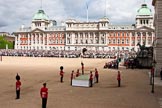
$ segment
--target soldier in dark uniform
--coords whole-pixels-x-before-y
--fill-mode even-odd
[[[71,77],[71,84],[72,86],[72,81],[74,77],[74,70],[72,70]]]
[[[84,75],[84,64],[85,63],[81,62],[82,70],[82,75]]]
[[[117,77],[118,83],[118,87],[120,87],[121,83],[121,78],[120,71],[118,71]]]
[[[99,76],[97,68],[95,68],[95,73],[96,83],[98,83],[98,80]]]
[[[93,85],[93,75],[91,70],[90,72],[90,79],[89,77],[90,87],[94,86]]]
[[[64,73],[63,70],[63,66],[61,66],[60,69],[60,81],[62,84],[63,80]]]
[[[80,76],[79,69],[77,69],[76,76],[77,77],[79,77]]]
[[[19,99],[20,97],[20,88],[21,84],[20,77],[17,73],[16,77],[16,81],[17,79],[16,84],[16,99]]]

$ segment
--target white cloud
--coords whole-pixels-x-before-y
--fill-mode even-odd
[[[86,21],[86,3],[90,4],[89,5],[89,19],[92,21],[97,20],[105,15],[105,12],[109,19],[110,19],[111,23],[116,24],[126,24],[124,23],[130,24],[135,23],[135,18],[137,10],[142,6],[140,5],[144,2],[141,0],[106,0],[106,5],[105,4],[105,0],[43,0],[43,8],[45,12],[49,17],[50,19],[54,19],[58,22],[64,21],[68,18],[75,18],[78,20]],[[40,9],[41,5],[41,0],[7,0],[3,1],[1,0],[0,3],[0,18],[1,16],[0,23],[0,32],[5,31],[9,32],[13,32],[17,30],[21,25],[21,24],[25,24],[26,26],[30,26],[33,15]],[[151,6],[152,0],[147,0],[148,7],[152,7],[151,8],[153,12],[153,7]],[[105,11],[105,7],[106,7],[106,11]]]

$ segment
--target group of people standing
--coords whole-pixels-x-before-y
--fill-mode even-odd
[[[107,63],[105,63],[104,68],[109,68],[118,69],[119,67],[119,63],[118,59],[111,61]]]
[[[75,77],[79,77],[81,74],[79,71],[79,70],[78,68],[76,74],[74,74],[74,70],[72,70],[70,79],[71,79],[70,83],[72,86],[72,81]],[[93,85],[93,74],[91,70],[90,72],[89,81],[90,87],[94,86]],[[63,66],[61,66],[60,69],[60,81],[62,84],[64,75],[63,69]],[[98,83],[99,76],[97,68],[95,68],[95,73],[96,83]],[[82,75],[84,75],[84,66],[83,62],[81,62]]]
[[[94,78],[93,80],[93,75],[92,71],[90,71],[90,75],[89,79],[90,87],[93,87],[93,82]],[[99,75],[97,68],[95,68],[95,74],[96,82],[94,83],[98,83]]]
[[[47,101],[48,95],[48,88],[46,87],[46,83],[43,83],[43,86],[40,90],[40,95],[42,99],[42,108],[46,108]],[[17,73],[16,78],[16,99],[20,99],[20,92],[21,84],[20,77]]]
[[[48,95],[48,88],[46,87],[46,83],[43,83],[43,86],[40,90],[40,95],[42,99],[42,108],[46,108]],[[16,78],[16,99],[20,99],[20,92],[21,84],[20,77],[17,73]],[[90,87],[93,87],[93,81],[94,79],[92,71],[90,71],[89,80]],[[77,76],[74,76],[74,70],[72,70],[71,77],[71,86],[72,84],[72,79],[73,81],[74,77],[78,77],[80,76],[79,70],[78,68],[76,75]],[[60,81],[62,84],[64,75],[63,69],[63,66],[61,66],[60,69]],[[98,83],[99,81],[99,74],[97,68],[95,68],[95,74],[96,82],[94,83]],[[118,87],[122,86],[121,85],[121,75],[119,70],[117,76],[118,83]],[[85,64],[81,63],[82,67],[82,76],[84,73],[84,65]]]

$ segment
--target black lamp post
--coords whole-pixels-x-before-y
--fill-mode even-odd
[[[152,74],[152,88],[151,93],[154,93],[154,71],[150,74]]]
[[[152,88],[151,93],[154,93],[154,80],[155,68],[156,61],[155,60],[154,50],[155,46],[154,45],[156,40],[160,38],[156,38],[155,41],[154,39],[152,44],[153,50],[153,60],[152,65],[154,69],[153,70],[151,73],[152,81]]]
[[[155,70],[154,68],[151,72],[152,82],[152,88],[151,93],[154,93],[154,76]],[[153,69],[155,66],[156,62],[157,61],[153,60]]]

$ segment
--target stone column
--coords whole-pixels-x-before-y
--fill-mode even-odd
[[[32,50],[33,48],[33,34],[31,32],[31,46],[30,44]]]
[[[45,34],[47,35],[46,41],[47,41],[46,49],[49,50],[49,34]]]
[[[151,34],[151,39],[152,43],[153,43],[155,35],[155,33],[153,32],[151,32],[152,36]]]
[[[43,40],[43,46],[47,46],[45,44],[45,36],[43,32],[42,34],[43,38],[42,36]],[[45,47],[43,47],[43,50],[45,50]]]
[[[138,37],[137,32],[135,32],[135,48],[134,46],[136,52],[137,50],[137,44],[138,42],[137,37],[137,35]]]
[[[143,36],[143,33],[141,32],[139,33],[141,34],[140,39],[141,40],[140,44],[143,45],[143,38],[142,40]]]
[[[103,33],[99,32],[98,36],[100,37],[98,38],[99,40],[98,39],[99,43],[97,44],[101,44],[101,34]]]
[[[146,32],[146,46],[148,46],[148,32]]]
[[[132,32],[129,33],[130,35],[128,39],[129,41],[129,52],[132,48]]]
[[[95,32],[93,32],[93,43],[94,45],[96,41],[95,40]]]
[[[27,50],[29,50],[30,44],[30,34],[28,32],[27,37]]]
[[[106,31],[105,36],[105,42],[106,48],[108,44],[107,45],[107,41],[108,37],[107,39],[108,33]]]

